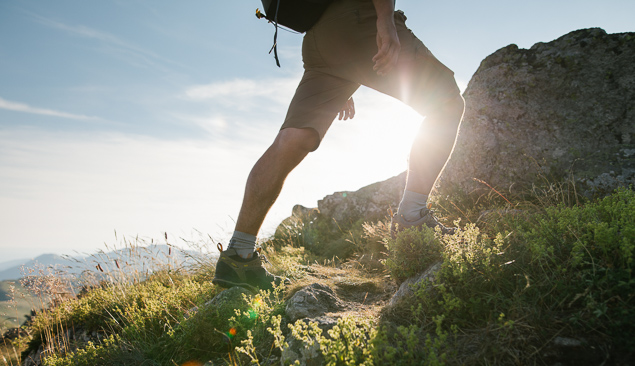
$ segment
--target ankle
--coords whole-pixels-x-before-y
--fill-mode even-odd
[[[244,259],[248,259],[252,257],[255,250],[256,242],[256,236],[238,231],[235,231],[232,236],[229,242],[228,249],[232,249],[236,251],[237,255]]]
[[[403,197],[398,209],[397,214],[403,216],[404,220],[411,221],[416,221],[422,217],[421,212],[423,209],[427,209],[428,205],[427,201],[428,199],[428,195],[423,194],[407,190],[405,190]]]

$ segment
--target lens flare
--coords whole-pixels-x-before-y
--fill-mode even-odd
[[[256,308],[259,308],[262,304],[262,299],[260,297],[256,297],[253,301],[252,305]]]
[[[232,327],[233,328],[230,328],[228,332],[224,333],[224,339],[226,343],[231,343],[231,342],[234,338],[236,336],[237,332],[236,328]]]
[[[250,320],[256,319],[258,317],[258,313],[259,309],[262,305],[262,299],[258,296],[253,299],[251,304],[251,308],[247,310],[246,315]]]
[[[184,363],[180,366],[203,366],[203,363],[196,361],[188,361]]]

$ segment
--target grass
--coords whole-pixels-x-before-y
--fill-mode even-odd
[[[31,312],[32,306],[35,302],[35,298],[20,285],[19,281],[0,281],[0,330],[3,334],[6,330],[19,326]]]
[[[388,221],[351,223],[337,235],[320,223],[297,220],[262,245],[276,273],[293,279],[290,288],[235,296],[213,306],[203,306],[222,291],[210,282],[215,267],[201,255],[192,267],[183,267],[173,261],[147,260],[147,254],[138,255],[138,260],[153,263],[149,266],[117,266],[112,258],[95,258],[92,275],[82,279],[85,290],[63,300],[57,289],[64,281],[58,276],[29,284],[40,288],[40,294],[58,299],[52,308],[38,314],[30,328],[31,334],[1,351],[8,365],[15,365],[32,350],[44,350],[45,365],[239,365],[290,362],[299,357],[321,365],[383,365],[544,364],[560,362],[554,340],[568,337],[585,345],[567,361],[582,364],[632,361],[635,345],[635,282],[632,273],[635,245],[635,191],[625,188],[597,201],[581,199],[568,184],[535,189],[530,198],[510,197],[492,189],[481,196],[454,194],[435,202],[446,223],[453,221],[461,228],[452,236],[432,230],[406,230],[393,239],[388,234]],[[346,305],[334,327],[326,332],[310,321],[300,320],[290,325],[284,315],[286,300],[305,285],[317,282],[331,286]],[[386,305],[398,283],[440,261],[440,269],[434,282],[427,281],[415,287],[412,295],[392,306]],[[97,267],[110,268],[102,274]],[[16,358],[20,350],[28,351]]]

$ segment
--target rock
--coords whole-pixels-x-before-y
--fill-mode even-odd
[[[44,346],[40,345],[38,349],[30,352],[23,360],[22,362],[22,366],[41,366],[42,364],[42,354],[44,351]]]
[[[286,315],[292,323],[299,319],[308,318],[317,318],[328,312],[338,311],[344,309],[343,303],[329,286],[318,283],[314,283],[295,293],[289,300],[286,307]]]
[[[278,226],[275,232],[275,236],[284,236],[288,232],[292,232],[297,230],[305,223],[310,223],[317,219],[319,215],[319,210],[316,208],[308,208],[301,205],[295,205],[292,210],[292,215],[281,222]]]
[[[308,344],[301,340],[297,339],[290,334],[287,342],[289,347],[285,347],[281,352],[280,363],[281,366],[292,365],[297,364],[294,362],[298,361],[300,366],[323,365],[323,356],[321,352],[319,343],[315,341],[308,343]]]
[[[328,217],[337,222],[354,222],[360,219],[367,221],[376,221],[388,216],[390,209],[396,211],[402,196],[405,184],[406,176],[406,172],[381,182],[375,183],[362,188],[354,192],[337,192],[324,198],[318,202],[319,211],[321,215]]]
[[[548,182],[561,182],[570,178],[570,170],[586,196],[609,194],[614,188],[635,183],[635,33],[607,34],[602,28],[577,30],[548,43],[537,43],[529,49],[521,49],[512,44],[497,51],[483,61],[465,91],[466,109],[454,152],[439,182],[442,193],[457,187],[468,192],[478,189],[489,189],[486,185],[473,179],[479,179],[498,189],[511,189],[522,190]]]
[[[18,327],[8,329],[3,335],[0,341],[5,341],[3,340],[11,341],[24,336],[28,336],[29,334],[26,328]]]
[[[406,177],[406,172],[397,176],[364,187],[355,192],[347,191],[333,193],[318,201],[318,208],[309,208],[299,205],[294,206],[292,216],[284,220],[275,232],[278,233],[287,228],[294,225],[300,220],[307,222],[318,220],[326,221],[333,226],[334,230],[338,230],[338,226],[349,224],[362,219],[366,221],[376,221],[388,216],[391,209],[396,211],[403,193]]]
[[[398,303],[401,299],[407,296],[412,296],[414,293],[412,287],[424,281],[434,282],[436,277],[437,273],[441,267],[441,262],[437,262],[421,273],[406,280],[402,283],[396,293],[392,297],[389,302],[389,305],[394,305]]]
[[[543,358],[548,364],[555,365],[598,365],[606,363],[606,356],[601,348],[588,343],[586,340],[559,336],[553,339],[545,348],[543,352]]]
[[[406,172],[385,181],[372,184],[353,192],[337,192],[318,201],[318,208],[308,208],[298,205],[294,207],[292,216],[284,220],[276,229],[275,238],[288,242],[292,242],[322,256],[345,259],[353,253],[354,245],[349,241],[350,230],[354,225],[358,225],[363,222],[376,222],[389,216],[392,211],[396,211],[402,196],[405,184]],[[372,251],[376,248],[369,248],[368,252]]]

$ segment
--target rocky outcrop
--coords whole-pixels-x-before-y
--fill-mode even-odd
[[[337,222],[354,222],[360,219],[368,221],[377,221],[389,215],[390,210],[396,211],[402,196],[405,184],[406,176],[406,172],[381,182],[375,183],[362,188],[354,192],[337,192],[324,198],[318,202],[318,208],[321,215],[331,218]]]
[[[313,252],[326,257],[337,257],[341,259],[345,259],[352,255],[355,249],[350,239],[351,230],[359,229],[364,222],[376,222],[387,218],[398,208],[404,189],[406,177],[405,172],[397,176],[367,186],[355,191],[336,192],[319,200],[317,208],[307,208],[297,204],[293,209],[292,216],[285,219],[276,229],[274,238],[287,242],[296,242],[296,245],[303,246]]]
[[[353,192],[349,191],[336,192],[319,200],[317,208],[309,208],[299,205],[294,206],[291,216],[285,219],[276,229],[275,236],[279,238],[286,238],[300,232],[305,236],[305,246],[322,254],[330,254],[345,257],[346,248],[329,253],[325,242],[313,243],[308,238],[311,231],[319,231],[322,239],[334,244],[335,247],[344,247],[351,245],[342,238],[352,226],[361,222],[376,222],[390,216],[391,212],[396,211],[402,196],[405,185],[406,172],[397,176],[367,186]]]
[[[604,194],[619,186],[635,184],[635,61],[635,33],[607,34],[604,30],[595,28],[575,31],[548,43],[537,43],[529,49],[521,49],[513,44],[498,50],[483,61],[465,91],[466,110],[454,153],[440,181],[441,191],[457,186],[468,192],[478,188],[488,188],[473,179],[479,179],[497,188],[522,190],[535,185],[542,185],[545,181],[558,182],[569,178],[571,171],[586,195]]]

